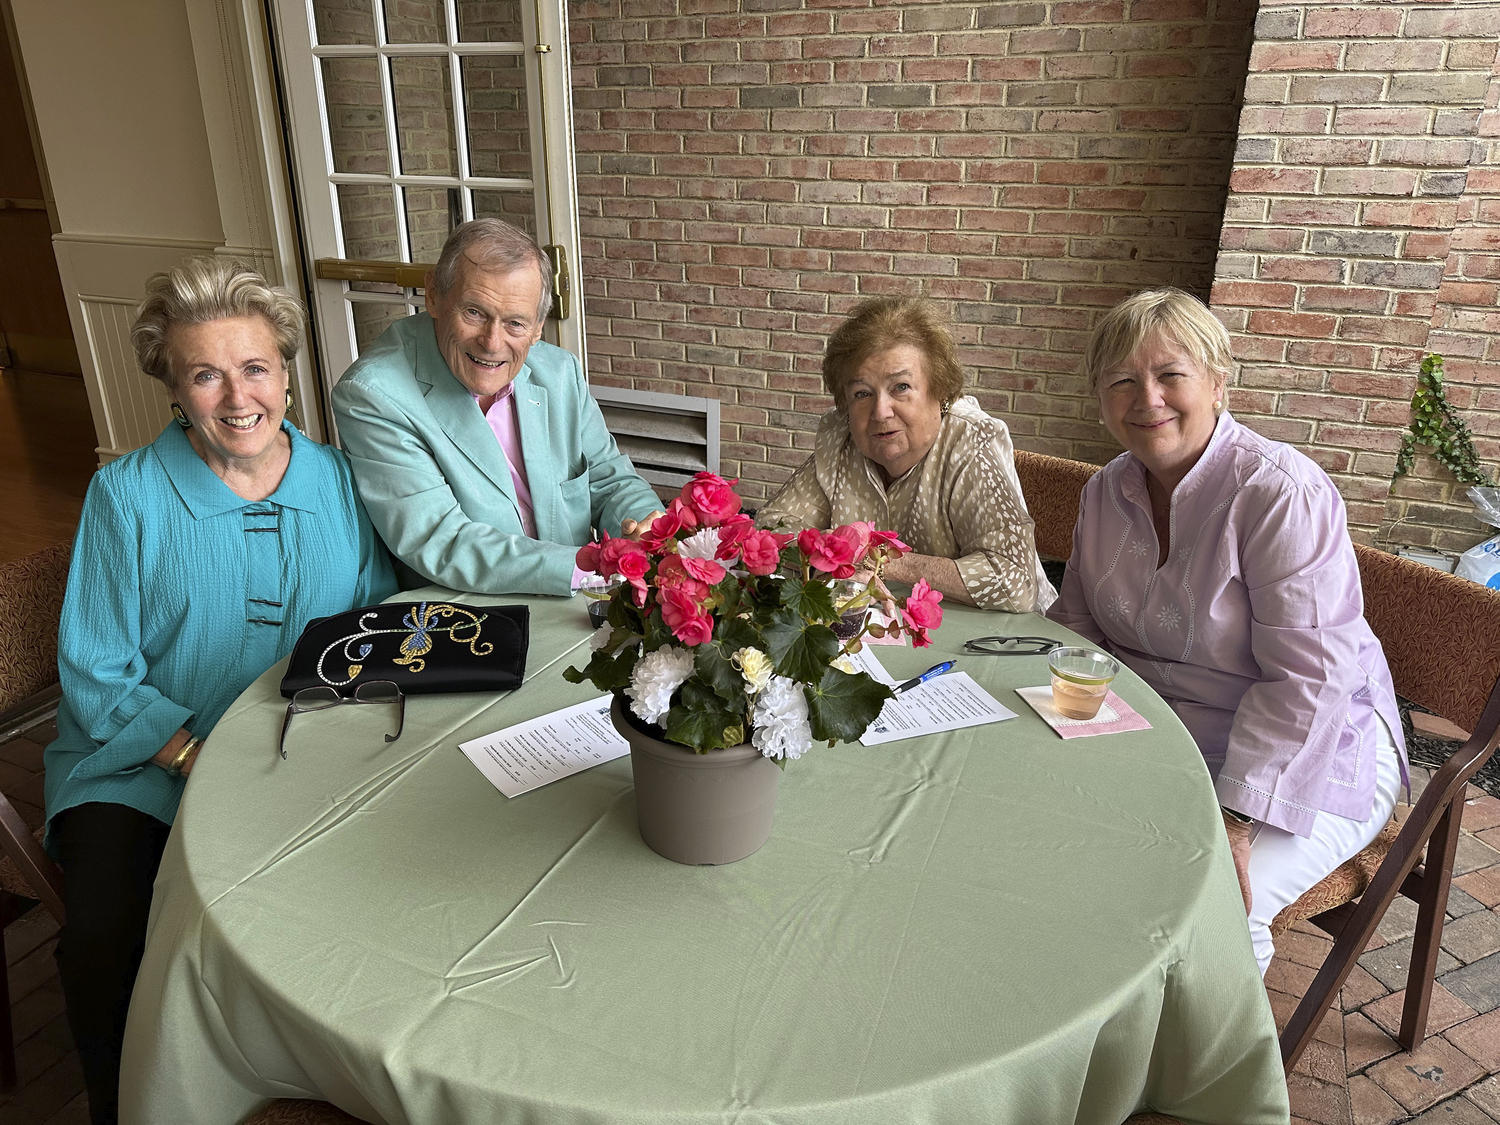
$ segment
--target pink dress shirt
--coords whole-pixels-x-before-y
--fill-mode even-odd
[[[496,397],[485,415],[485,419],[500,445],[515,489],[517,505],[524,533],[531,538],[537,538],[537,530],[534,514],[534,507],[526,472],[513,386],[509,383]],[[572,589],[576,591],[590,576],[575,566],[571,582]],[[473,395],[477,406],[482,396]]]
[[[1265,439],[1223,413],[1204,453],[1170,499],[1170,556],[1158,569],[1159,545],[1152,520],[1144,467],[1131,453],[1121,454],[1090,480],[1083,493],[1066,577],[1048,616],[1110,650],[1168,701],[1193,736],[1212,774],[1221,805],[1305,837],[1320,810],[1362,822],[1370,817],[1375,796],[1377,715],[1385,720],[1400,748],[1403,739],[1391,678],[1381,646],[1363,618],[1361,586],[1341,496],[1322,469],[1292,447]]]
[[[485,416],[486,421],[498,440],[507,463],[516,494],[517,504],[524,533],[531,538],[537,537],[533,503],[527,478],[512,384],[508,384],[495,398]],[[482,396],[473,395],[477,405]]]

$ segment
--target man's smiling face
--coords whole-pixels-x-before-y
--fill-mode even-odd
[[[473,394],[492,397],[508,386],[519,372],[532,345],[540,339],[544,320],[539,314],[542,284],[537,268],[529,264],[507,272],[488,270],[466,257],[461,260],[452,289],[440,294],[429,285],[426,294],[426,309],[433,319],[439,349],[454,376]]]

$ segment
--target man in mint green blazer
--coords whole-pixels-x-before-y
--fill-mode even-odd
[[[478,220],[456,228],[426,281],[426,311],[394,323],[345,373],[331,395],[340,437],[370,518],[395,557],[427,579],[460,591],[569,595],[581,579],[573,559],[595,528],[629,535],[659,512],[659,498],[616,447],[574,355],[539,340],[551,296],[549,265],[532,238],[500,220]]]

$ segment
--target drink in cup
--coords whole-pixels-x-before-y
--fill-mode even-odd
[[[1064,647],[1052,651],[1048,657],[1054,708],[1065,717],[1077,720],[1093,719],[1097,714],[1119,669],[1118,663],[1106,654],[1082,647]]]

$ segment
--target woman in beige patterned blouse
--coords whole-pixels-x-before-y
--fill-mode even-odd
[[[889,564],[885,577],[910,584],[922,578],[953,601],[1009,612],[1043,611],[1058,596],[1044,574],[1035,549],[1034,525],[1022,496],[1007,426],[984,412],[972,397],[960,397],[964,377],[947,325],[930,305],[916,299],[881,297],[862,302],[830,338],[823,362],[823,380],[836,405],[820,419],[814,452],[758,514],[760,526],[829,528],[860,519],[897,532],[915,553]]]

